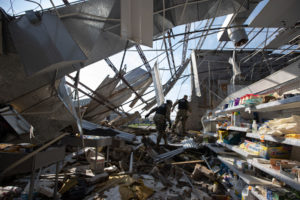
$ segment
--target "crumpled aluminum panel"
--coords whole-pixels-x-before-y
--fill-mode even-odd
[[[127,133],[119,130],[106,127],[101,126],[92,122],[84,120],[82,120],[82,125],[83,129],[90,130],[101,129],[105,131],[105,132],[108,131],[112,132],[116,134],[114,137],[118,139],[121,139],[127,141],[132,142],[136,140],[136,136],[132,134]]]
[[[159,155],[155,157],[154,162],[157,163],[164,161],[173,157],[179,154],[184,152],[187,149],[198,149],[199,147],[199,146],[196,142],[195,144],[194,140],[191,138],[184,140],[177,146],[181,146],[181,147],[172,151],[167,152]]]
[[[86,60],[87,58],[70,35],[61,21],[57,16],[48,13],[44,13],[41,17],[41,20],[37,23],[31,23],[27,15],[22,16],[18,19],[10,23],[9,27],[11,35],[18,53],[27,75],[32,75],[40,71],[45,70],[53,65],[63,62],[68,62],[69,64],[76,63]]]
[[[26,73],[24,72],[22,63],[19,56],[12,52],[8,52],[9,54],[0,56],[0,79],[2,79],[0,86],[0,93],[3,94],[0,98],[0,103],[6,103],[50,83],[63,77],[65,74],[70,73],[90,64],[105,58],[119,52],[125,48],[126,41],[121,39],[119,22],[105,21],[94,19],[90,17],[84,17],[66,17],[61,19],[65,27],[73,39],[88,58],[82,65],[72,65],[70,62],[57,64],[58,69],[52,68],[46,73],[37,74],[28,78]],[[162,32],[161,26],[156,26],[161,21],[168,21],[174,26],[195,21],[199,21],[216,15],[216,17],[225,15],[230,13],[234,13],[244,1],[244,0],[223,0],[219,12],[216,13],[214,5],[219,1],[212,0],[208,1],[200,1],[197,3],[189,4],[186,8],[185,14],[182,21],[179,21],[184,6],[177,7],[166,12],[166,20],[160,20],[162,17],[162,12],[153,15],[160,16],[158,20],[154,20],[154,28],[153,35],[158,35]],[[69,6],[59,8],[58,11],[61,15],[76,13],[86,13],[106,18],[120,19],[120,0],[89,0]],[[166,8],[180,4],[184,5],[185,0],[171,0],[166,2]],[[154,12],[158,11],[162,11],[162,4],[161,0],[154,0]],[[43,15],[54,14],[55,16],[55,11],[45,11]],[[114,26],[116,27],[107,31],[103,31],[103,28],[106,28]],[[248,2],[252,5],[256,4],[260,1],[251,1]],[[10,36],[4,35],[4,40],[9,40]],[[6,89],[11,87],[11,91]],[[232,5],[233,1],[235,2],[233,7]],[[240,11],[244,11],[243,7]],[[14,23],[13,21],[8,23]]]
[[[89,103],[88,108],[84,116],[84,119],[97,123],[101,121],[112,112],[112,111],[105,106],[100,104],[94,100],[92,100],[90,104]],[[132,87],[136,90],[138,90],[144,87],[148,82],[151,78],[148,72],[143,69],[138,68],[131,71],[127,74],[124,77]],[[109,96],[105,96],[106,98],[112,105],[119,106],[127,100],[132,96],[132,92],[123,82],[122,84],[115,88],[115,89]],[[102,90],[106,89],[104,86]],[[97,90],[98,92],[101,90]],[[102,82],[101,85],[103,85]]]
[[[17,111],[12,108],[8,107],[3,107],[5,108],[0,109],[0,114],[7,122],[15,131],[16,133],[20,135],[22,134],[29,133],[30,131],[30,125]]]
[[[54,85],[48,85],[37,90],[13,101],[11,104],[34,128],[34,133],[35,137],[32,142],[39,144],[51,139],[52,139],[60,134],[59,131],[68,126],[77,123],[79,131],[81,130],[80,125],[78,121],[78,117],[68,92],[65,87],[65,83],[64,79],[61,81],[56,81]],[[25,139],[29,142],[29,137]]]

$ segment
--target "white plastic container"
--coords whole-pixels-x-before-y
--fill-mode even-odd
[[[256,120],[253,120],[252,129],[252,133],[257,133],[257,125]]]
[[[105,158],[101,156],[99,156],[97,157],[97,161],[95,155],[94,157],[90,157],[90,161],[89,159],[91,169],[95,172],[98,173],[102,173],[104,170],[105,162]]]
[[[242,189],[241,197],[242,195],[242,200],[249,200],[250,192],[248,186],[245,186],[243,190]]]

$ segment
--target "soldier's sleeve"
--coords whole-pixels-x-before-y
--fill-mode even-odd
[[[171,112],[170,113],[171,109],[172,108],[168,108],[167,110],[166,117],[169,123],[171,124],[170,114]]]
[[[147,117],[151,114],[157,110],[157,107],[154,108],[150,110],[150,112],[145,116]]]
[[[175,107],[178,103],[178,100],[175,100],[177,101],[173,104],[172,109],[173,111]]]

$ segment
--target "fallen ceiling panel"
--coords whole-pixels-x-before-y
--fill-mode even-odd
[[[168,80],[166,84],[163,85],[163,95],[166,96],[176,83],[177,81],[180,77],[190,62],[190,59],[188,59],[183,63],[185,64],[180,65],[177,70],[175,75]],[[156,99],[154,98],[142,109],[147,110],[148,110],[156,104]]]
[[[59,18],[55,15],[44,13],[40,18],[32,11],[10,23],[9,26],[10,31],[14,44],[19,55],[25,71],[28,76],[47,69],[56,68],[60,65],[73,64],[81,62],[87,59],[87,58],[72,38]],[[32,16],[36,21],[34,21],[28,16]]]
[[[154,66],[151,72],[152,74],[154,86],[155,89],[156,99],[157,106],[159,106],[164,103],[164,97],[161,81],[160,76],[157,65],[157,61],[154,65]]]
[[[56,81],[55,85],[50,85],[40,88],[40,89],[19,98],[10,103],[33,127],[35,137],[30,141],[39,144],[51,139],[59,135],[59,131],[66,127],[70,125],[77,124],[79,131],[81,131],[81,127],[79,123],[79,119],[76,112],[69,94],[66,88],[64,79],[60,81]],[[26,137],[25,141],[29,142],[30,137]]]
[[[266,47],[266,49],[276,49],[284,45],[290,45],[294,44],[293,40],[300,36],[300,28],[289,28],[291,29],[283,30],[279,31],[279,33]]]
[[[5,52],[0,58],[0,68],[1,72],[0,76],[2,81],[0,88],[1,95],[0,99],[0,103],[6,103],[12,100],[53,82],[53,80],[58,80],[67,74],[119,52],[124,49],[126,41],[120,37],[120,0],[91,0],[61,7],[56,10],[48,10],[43,12],[43,16],[54,16],[58,13],[63,25],[57,27],[64,27],[67,31],[58,31],[66,34],[58,35],[61,36],[69,34],[74,41],[71,46],[62,46],[62,50],[72,49],[75,43],[87,58],[83,61],[75,64],[72,62],[53,62],[58,60],[56,59],[52,61],[54,67],[48,67],[40,70],[40,66],[32,69],[28,69],[28,73],[32,73],[42,70],[47,73],[39,73],[34,76],[28,77],[24,69],[23,63],[11,40],[11,35],[7,30],[9,25],[17,22],[18,18],[4,19],[2,25],[3,33],[3,39],[5,46]],[[153,4],[154,26],[153,35],[159,35],[162,31],[161,23],[170,22],[171,27],[181,24],[197,21],[209,18],[216,11],[212,7],[218,0],[188,2],[183,20],[179,20],[184,6],[185,0],[175,1],[166,1],[166,15],[163,19],[162,12],[162,2],[159,0],[154,0]],[[233,12],[239,8],[242,2],[236,0],[232,7],[232,0],[223,0],[221,4],[221,9],[218,11],[217,16],[222,16]],[[33,32],[38,36],[33,43],[37,44],[38,40],[43,38],[41,33]],[[60,53],[63,55],[73,55],[71,51]],[[249,4],[256,5],[258,1],[249,1]],[[22,40],[26,41],[27,38],[22,35]],[[53,38],[52,32],[47,39]],[[240,11],[247,10],[244,6]],[[39,60],[43,64],[44,58]],[[32,53],[30,57],[36,56]],[[129,47],[133,45],[130,42]],[[9,91],[5,88],[11,88]],[[59,49],[55,52],[59,53]],[[167,29],[169,27],[163,26]]]
[[[299,23],[300,18],[300,14],[299,10],[300,6],[300,1],[298,0],[290,0],[286,1],[280,0],[269,0],[267,4],[259,13],[253,20],[249,25],[249,26],[254,27],[287,27],[285,28],[293,27],[298,23]]]
[[[139,44],[142,44],[147,46],[152,47],[153,29],[153,0],[121,0],[121,37],[126,40],[131,40]]]
[[[151,80],[151,77],[148,72],[140,68],[137,68],[124,75],[124,77],[134,90],[138,91],[142,88],[146,87],[149,83],[149,80]],[[111,111],[104,106],[100,105],[92,100],[90,104],[86,106],[88,106],[88,108],[84,116],[85,119],[93,122],[98,123],[111,113]],[[122,83],[113,90],[106,98],[109,101],[114,105],[118,107],[119,106],[131,97],[133,92],[125,85],[127,84]],[[104,86],[102,90],[107,90]],[[90,107],[91,104],[91,109]]]
[[[195,92],[196,96],[201,97],[200,82],[199,83],[198,68],[197,61],[195,51],[193,50],[191,54],[191,60],[192,62],[191,67],[193,82],[194,80]]]

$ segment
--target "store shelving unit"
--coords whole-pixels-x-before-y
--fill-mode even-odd
[[[232,163],[232,159],[234,159],[234,157],[224,156],[218,156],[218,159],[223,163],[231,170],[235,173],[246,183],[250,185],[271,185],[273,184],[269,181],[264,180],[251,175],[247,174],[236,168],[233,162]]]
[[[230,149],[230,150],[235,152],[240,155],[246,158],[257,157],[256,155],[251,154],[247,152],[241,148],[237,146],[228,144],[218,141],[217,143],[228,149]]]
[[[261,112],[266,112],[282,110],[294,108],[300,108],[300,95],[296,96],[280,100],[274,101],[257,105],[253,107],[248,107],[244,105],[240,105],[232,107],[222,110],[217,110],[216,109],[215,114],[219,115],[220,114],[236,112],[241,111],[245,111],[246,108],[248,108],[252,111]]]
[[[259,194],[256,190],[252,189],[251,192],[258,200],[268,200],[266,198]]]
[[[228,155],[236,155],[236,153],[228,151],[225,150],[228,150],[223,147],[219,147],[213,144],[205,144],[206,148],[207,147],[211,150],[217,154]]]
[[[227,114],[229,113],[241,111],[245,109],[245,106],[243,105],[240,105],[232,107],[222,110],[219,110],[215,111],[215,114]]]
[[[256,133],[247,133],[246,136],[250,138],[254,138],[255,139],[268,141],[284,144],[295,146],[296,146],[300,147],[300,139],[290,138],[281,137],[277,137],[269,135],[260,135]]]
[[[235,131],[244,132],[248,132],[249,130],[249,128],[245,127],[231,126],[227,126],[229,127],[219,127],[218,129],[228,130]]]
[[[300,191],[300,183],[289,177],[283,174],[282,174],[277,170],[272,169],[270,164],[263,164],[259,163],[256,159],[252,159],[254,160],[248,161],[249,162],[256,168],[284,182],[288,185],[297,190]]]
[[[256,185],[272,185],[270,181],[263,180],[258,178],[253,175],[247,173],[240,170],[234,165],[233,161],[234,157],[224,154],[222,148],[225,148],[232,151],[237,156],[236,159],[245,159],[254,169],[259,170],[283,182],[290,187],[300,191],[300,182],[287,175],[282,173],[278,170],[273,169],[270,164],[263,164],[259,162],[256,157],[258,157],[247,152],[243,149],[236,145],[232,145],[217,141],[218,147],[211,144],[207,146],[218,155],[218,159],[223,163],[233,172],[239,176],[245,183],[254,187]],[[288,98],[279,100],[254,106],[250,106],[240,105],[221,110],[215,110],[216,117],[223,114],[233,114],[233,112],[251,112],[264,113],[264,116],[268,114],[268,112],[276,113],[280,116],[281,111],[286,110],[288,111],[285,111],[292,114],[295,111],[300,111],[300,96],[296,96]],[[226,127],[216,127],[220,129],[239,132],[244,133],[246,137],[261,141],[266,141],[273,142],[281,144],[290,145],[296,148],[300,148],[300,139],[294,138],[290,138],[280,137],[269,135],[260,135],[257,133],[252,133],[249,128],[245,127],[231,126]],[[266,198],[261,195],[253,189],[251,192],[257,199],[262,200],[266,200]]]

